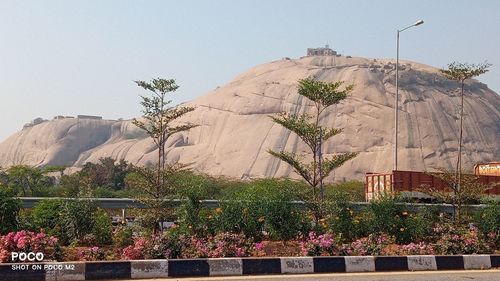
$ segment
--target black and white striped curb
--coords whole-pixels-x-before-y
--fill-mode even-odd
[[[173,277],[233,276],[244,275],[287,274],[360,272],[389,271],[423,271],[438,270],[487,269],[500,267],[500,255],[469,255],[447,256],[421,255],[419,256],[357,256],[335,257],[287,257],[265,258],[228,258],[206,259],[152,260],[85,262],[41,263],[9,264],[0,264],[0,281],[77,280],[122,279],[135,279]]]

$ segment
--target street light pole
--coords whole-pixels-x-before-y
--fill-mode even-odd
[[[400,33],[409,28],[423,24],[425,22],[422,20],[418,20],[418,21],[411,25],[407,27],[400,30],[397,30],[397,46],[396,69],[396,75],[395,79],[396,87],[395,101],[394,112],[394,120],[395,124],[394,135],[394,170],[398,170],[398,152],[397,154],[398,146],[398,123],[399,125],[398,118],[399,96],[399,43]]]

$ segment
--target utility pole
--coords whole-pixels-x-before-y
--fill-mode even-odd
[[[323,132],[321,127],[320,126],[319,142],[318,149],[318,153],[319,161],[318,159],[319,167],[319,175],[320,183],[319,181],[320,187],[320,200],[323,201],[324,199],[324,195],[323,178],[322,159],[322,142]]]

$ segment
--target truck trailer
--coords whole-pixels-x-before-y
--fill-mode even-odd
[[[404,196],[421,200],[431,200],[432,196],[421,191],[423,186],[431,186],[438,190],[447,191],[451,191],[451,189],[445,181],[429,173],[417,171],[399,171],[394,170],[389,173],[365,173],[365,200],[369,201],[383,194],[393,194],[398,193]],[[500,198],[500,176],[480,174],[476,173],[478,181],[486,185],[492,186],[492,188],[486,190],[484,194]],[[479,170],[478,165],[476,165],[477,170]],[[486,164],[478,164],[482,166]]]

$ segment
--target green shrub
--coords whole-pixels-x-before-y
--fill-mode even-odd
[[[328,204],[327,208],[328,212],[327,219],[327,224],[331,231],[339,236],[341,241],[350,241],[358,237],[359,229],[359,219],[357,219],[355,214],[350,203],[351,196],[346,192],[336,192],[331,194],[330,199],[331,200]]]
[[[13,197],[11,193],[4,189],[0,185],[0,234],[5,234],[9,232],[17,230],[19,222],[19,212],[21,208],[21,201]]]
[[[248,191],[242,191],[231,195],[226,196],[221,203],[221,207],[216,209],[216,213],[218,214],[218,230],[239,233],[243,233],[248,237],[252,237],[259,240],[262,236],[264,222],[263,221],[262,206],[261,202],[256,201],[257,199]]]
[[[221,208],[216,211],[220,212],[218,219],[219,230],[236,233],[244,233],[247,237],[251,237],[257,239],[261,239],[264,231],[268,234],[271,239],[280,239],[287,240],[295,237],[300,233],[305,233],[309,224],[305,218],[305,213],[289,202],[296,199],[292,190],[290,181],[286,180],[260,180],[252,183],[245,189],[227,195],[223,200],[221,204]]]
[[[92,232],[98,245],[106,245],[111,244],[112,240],[112,220],[110,216],[102,209],[99,207],[93,215],[93,223]]]
[[[425,239],[430,232],[434,221],[430,212],[419,213],[409,212],[408,206],[398,204],[399,200],[388,196],[371,201],[367,209],[362,212],[360,224],[363,224],[362,229],[360,234],[364,236],[373,233],[385,233],[396,238],[397,243],[404,243],[417,242]]]
[[[349,200],[354,202],[358,202],[365,201],[364,194],[365,192],[364,187],[364,183],[360,181],[354,180],[350,180],[352,181],[342,182],[331,184],[325,186],[326,194],[327,197],[331,197],[335,198],[339,192],[342,193],[347,193],[349,196]]]
[[[63,209],[64,201],[56,199],[46,199],[48,200],[43,200],[37,203],[32,210],[30,216],[32,229],[38,231],[42,229],[48,234],[52,236],[61,237],[62,231],[61,227],[60,222],[61,213]]]
[[[403,224],[401,216],[403,212],[403,208],[397,205],[397,200],[389,196],[385,196],[387,197],[382,197],[376,200],[372,200],[366,210],[364,210],[364,221],[367,225],[369,233],[386,233],[392,235],[399,232]]]
[[[400,227],[400,233],[397,235],[395,235],[398,241],[402,243],[407,243],[418,242],[426,240],[428,236],[432,234],[432,228],[436,220],[437,216],[431,211],[424,211],[422,210],[417,213],[407,211],[403,211],[402,215],[403,219],[403,226],[402,224],[403,231]]]
[[[91,202],[82,200],[74,200],[64,201],[57,199],[47,199],[39,202],[32,210],[28,217],[30,226],[28,228],[38,231],[42,229],[48,234],[59,238],[64,245],[74,242],[89,245],[97,244],[102,245],[111,243],[112,224],[112,220],[104,210],[97,208],[95,204]]]
[[[175,182],[178,189],[178,195],[184,201],[180,208],[177,211],[178,216],[181,226],[196,236],[200,237],[215,234],[215,226],[214,222],[215,216],[214,211],[202,205],[202,200],[213,198],[218,191],[215,185],[205,177],[194,175],[191,172],[183,172],[176,174]]]
[[[83,239],[85,235],[92,233],[93,227],[93,215],[97,209],[96,203],[86,200],[70,200],[65,202],[62,209],[60,220],[61,226],[63,231],[61,238],[63,244],[71,243],[75,241],[79,241]]]
[[[133,244],[134,240],[133,239],[133,229],[130,227],[125,225],[121,225],[116,228],[112,237],[113,243],[116,247],[122,248]]]
[[[212,199],[217,198],[220,194],[220,188],[216,182],[216,180],[209,176],[205,175],[198,175],[189,170],[180,170],[172,174],[169,178],[170,183],[172,184],[177,192],[179,196],[186,197],[192,195],[199,196],[204,199]]]
[[[92,192],[94,197],[99,198],[133,198],[137,193],[133,194],[135,193],[129,189],[125,188],[116,190],[108,187],[98,187],[92,190]]]
[[[492,242],[496,245],[500,244],[500,201],[493,201],[488,203],[486,207],[477,212],[474,217],[474,222],[477,226],[483,235],[493,240]]]
[[[114,190],[110,188],[106,187],[96,187],[92,192],[94,197],[99,198],[116,198],[116,196]]]

